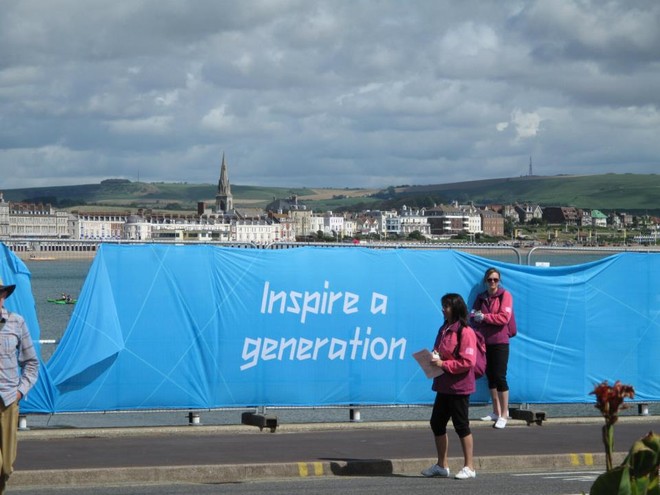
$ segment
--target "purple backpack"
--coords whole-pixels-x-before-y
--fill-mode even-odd
[[[485,340],[483,336],[479,331],[473,330],[476,337],[476,362],[474,368],[475,379],[479,379],[485,374],[486,366],[486,347]],[[458,342],[455,353],[458,354],[460,347],[463,327],[462,326],[458,332]]]

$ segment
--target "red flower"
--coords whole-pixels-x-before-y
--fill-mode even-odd
[[[619,409],[625,409],[629,406],[623,404],[625,397],[634,398],[634,390],[632,386],[628,385],[623,385],[617,380],[614,385],[610,386],[607,381],[604,381],[596,386],[591,393],[596,395],[596,403],[595,407],[600,410],[605,419],[605,424],[602,431],[603,440],[605,447],[607,472],[613,469],[612,459],[614,448],[614,425],[618,419],[618,413]]]
[[[618,411],[629,407],[623,404],[625,398],[634,398],[634,386],[621,384],[620,381],[616,381],[614,385],[610,386],[607,381],[604,381],[597,385],[591,393],[596,395],[596,403],[595,407],[599,409],[606,420],[606,424],[611,425],[617,421],[618,417]]]

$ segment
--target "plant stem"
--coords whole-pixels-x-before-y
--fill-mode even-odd
[[[606,467],[607,471],[612,470],[613,466],[612,460],[614,447],[614,429],[612,424],[605,424],[602,429],[603,441],[605,446],[606,462]]]

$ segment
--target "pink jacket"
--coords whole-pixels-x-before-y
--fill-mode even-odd
[[[494,344],[509,344],[509,338],[508,326],[513,310],[513,302],[512,295],[504,289],[499,288],[493,296],[489,295],[487,291],[480,294],[474,302],[473,309],[483,312],[484,317],[483,321],[478,323],[473,321],[474,328],[483,335],[487,345]]]
[[[476,388],[474,372],[474,366],[476,362],[476,337],[472,328],[464,327],[462,332],[460,349],[455,353],[458,342],[458,329],[461,322],[455,322],[451,324],[444,324],[440,329],[436,338],[433,350],[437,352],[443,361],[442,368],[445,372],[438,377],[434,378],[432,389],[437,392],[458,395],[468,395],[474,392]]]

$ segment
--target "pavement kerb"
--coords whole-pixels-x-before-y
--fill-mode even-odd
[[[133,436],[184,435],[235,434],[261,434],[266,435],[273,434],[267,429],[261,430],[257,427],[244,425],[201,425],[141,427],[80,428],[32,429],[19,431],[19,439],[42,439],[88,437],[128,437]],[[278,426],[274,434],[296,433],[312,431],[326,431],[368,429],[399,429],[428,427],[428,421],[407,421],[393,422],[354,422],[282,424]]]
[[[379,460],[250,464],[230,465],[197,465],[185,466],[58,470],[18,471],[10,477],[10,485],[14,487],[63,486],[103,486],[123,484],[170,483],[230,483],[259,480],[316,477],[327,476],[421,476],[420,471],[433,463],[436,459],[379,459]],[[520,473],[551,470],[590,469],[597,470],[605,466],[604,454],[598,453],[562,454],[527,456],[495,456],[475,458],[475,469],[477,473],[514,472]],[[449,458],[451,472],[458,472],[462,464],[462,458]],[[615,453],[614,461],[620,464],[626,453]]]

